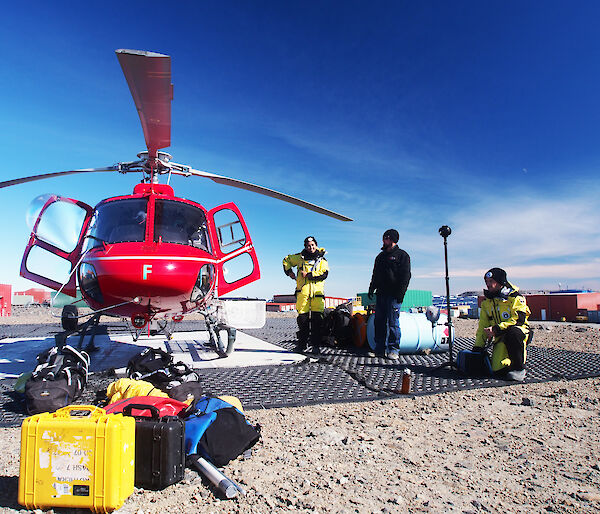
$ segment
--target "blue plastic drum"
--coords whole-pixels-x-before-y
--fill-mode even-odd
[[[404,354],[421,353],[426,350],[433,352],[441,352],[448,351],[448,327],[446,326],[447,318],[446,314],[441,314],[438,321],[432,324],[423,313],[414,313],[400,312],[400,322],[401,336],[399,352]],[[375,349],[374,332],[374,313],[369,318],[367,324],[367,338],[370,348]]]

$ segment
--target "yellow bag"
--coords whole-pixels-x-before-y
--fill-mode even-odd
[[[149,382],[126,378],[122,378],[110,384],[107,389],[107,397],[110,399],[109,404],[125,399],[137,396],[146,396],[169,397],[168,395]]]

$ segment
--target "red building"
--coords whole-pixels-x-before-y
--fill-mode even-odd
[[[12,286],[9,284],[0,284],[0,316],[11,316],[12,294]]]
[[[45,290],[38,288],[31,288],[25,291],[15,292],[14,295],[27,295],[32,297],[34,303],[39,304],[50,303],[51,293],[50,291]]]
[[[596,311],[600,310],[600,292],[574,292],[572,293],[558,293],[536,294],[526,295],[527,303],[531,311],[531,320],[545,320],[560,321],[564,319],[566,321],[575,321],[578,314],[582,314],[587,316],[587,310]]]
[[[600,311],[600,292],[558,292],[554,293],[525,294],[526,300],[531,312],[530,320],[539,321],[576,321],[578,315],[588,316],[588,311]],[[480,308],[482,301],[486,298],[483,296],[478,296],[478,305]],[[597,315],[593,320],[590,316],[591,321],[598,320]]]

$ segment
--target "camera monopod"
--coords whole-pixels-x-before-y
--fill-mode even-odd
[[[443,237],[444,245],[445,273],[446,292],[447,314],[448,337],[449,351],[449,361],[440,365],[435,369],[439,369],[447,367],[458,369],[457,363],[453,361],[453,346],[452,327],[453,329],[450,302],[450,292],[449,279],[448,262],[447,239],[452,232],[450,226],[444,225],[438,229],[439,234]]]

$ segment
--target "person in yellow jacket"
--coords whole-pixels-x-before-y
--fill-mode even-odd
[[[519,293],[519,289],[508,281],[506,272],[500,268],[492,268],[483,276],[488,290],[484,290],[485,298],[482,303],[479,324],[473,351],[485,351],[486,342],[493,339],[493,347],[491,364],[494,375],[510,380],[523,381],[525,377],[526,346],[531,340],[533,334],[528,322],[530,311],[526,303],[524,296]]]
[[[296,307],[298,314],[297,320],[298,326],[298,351],[308,351],[309,340],[312,347],[312,352],[316,354],[320,353],[320,345],[322,336],[323,314],[325,305],[324,288],[324,281],[327,277],[329,272],[329,266],[324,256],[326,252],[324,248],[319,248],[316,239],[309,235],[304,241],[304,249],[299,253],[287,255],[283,260],[283,269],[285,274],[296,281]],[[295,274],[293,268],[298,268]]]

